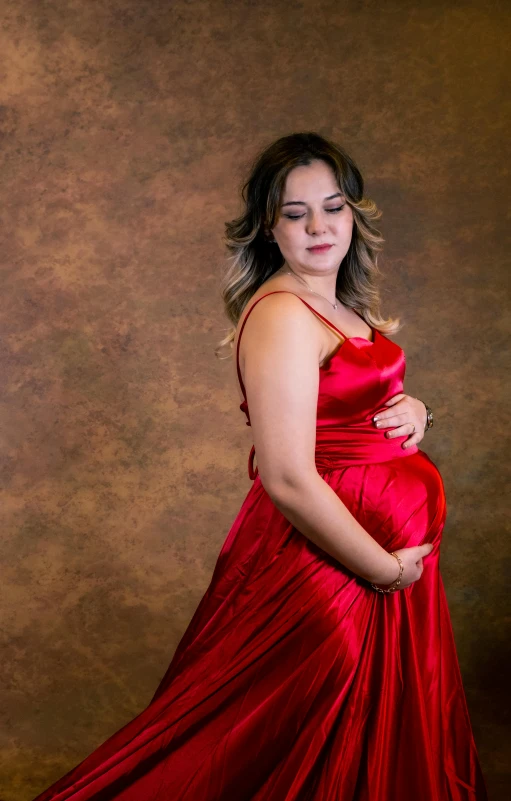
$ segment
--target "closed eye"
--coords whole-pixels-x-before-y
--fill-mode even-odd
[[[341,211],[345,206],[347,204],[343,204],[342,206],[334,208],[325,210],[329,213],[337,213]],[[291,215],[284,215],[286,218],[294,220],[299,219],[305,216],[306,215],[297,215],[299,216]]]

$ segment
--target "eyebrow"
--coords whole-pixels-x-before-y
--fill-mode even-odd
[[[306,203],[302,201],[290,201],[285,203],[283,203],[281,208],[291,205],[306,205]],[[338,192],[338,193],[325,197],[325,201],[338,197],[343,197],[342,193]]]

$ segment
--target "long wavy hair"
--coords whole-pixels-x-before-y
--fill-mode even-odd
[[[288,173],[297,166],[310,165],[313,160],[322,160],[332,168],[340,190],[353,211],[353,229],[351,243],[338,271],[336,286],[336,298],[344,305],[357,311],[369,325],[387,335],[396,333],[401,327],[400,319],[382,318],[380,310],[380,295],[375,282],[381,273],[377,265],[378,253],[382,250],[384,239],[374,224],[382,215],[373,201],[364,196],[364,182],[360,171],[351,157],[337,144],[314,132],[299,132],[280,138],[256,155],[248,177],[242,185],[241,192],[244,207],[241,216],[225,223],[225,236],[223,240],[229,253],[227,269],[220,286],[226,314],[233,325],[214,351],[217,357],[222,347],[229,345],[232,351],[237,325],[244,308],[259,287],[284,264],[284,258],[275,242],[270,243],[265,233],[277,224]]]

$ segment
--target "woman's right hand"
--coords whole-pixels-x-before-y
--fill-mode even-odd
[[[401,549],[394,551],[400,558],[403,564],[403,572],[397,590],[405,589],[421,577],[423,570],[423,558],[433,551],[433,543],[424,543],[426,544]],[[389,582],[388,577],[389,573],[386,571],[385,585],[378,581],[373,583],[382,589],[388,589],[397,579],[399,574],[400,566],[396,558],[389,553],[394,564],[391,568],[394,579]]]

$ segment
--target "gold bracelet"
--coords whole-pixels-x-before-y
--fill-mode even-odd
[[[401,581],[404,566],[400,557],[394,552],[390,553],[398,560],[400,567],[399,575],[396,580],[390,584],[388,589],[382,589],[371,583],[372,587],[379,592],[388,593],[396,591]]]

